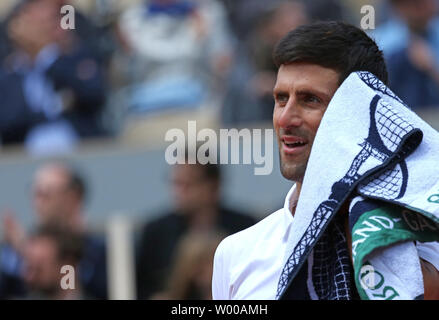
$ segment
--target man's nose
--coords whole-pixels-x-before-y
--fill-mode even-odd
[[[290,99],[286,105],[281,110],[281,112],[278,118],[278,125],[283,128],[295,127],[299,127],[301,126],[303,121],[300,109],[296,102],[295,103],[294,99]]]

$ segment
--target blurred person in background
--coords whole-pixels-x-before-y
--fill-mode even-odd
[[[44,165],[35,173],[32,204],[36,214],[37,226],[52,224],[62,227],[69,231],[84,235],[84,247],[83,256],[78,267],[79,280],[87,294],[92,297],[104,300],[107,296],[106,248],[104,240],[87,230],[83,212],[86,193],[85,182],[79,173],[65,163],[59,162],[51,162]],[[4,215],[3,231],[5,243],[0,253],[0,266],[3,283],[0,283],[0,296],[5,298],[22,293],[24,289],[21,283],[23,278],[22,269],[22,260],[27,237],[26,232],[15,219],[11,213]]]
[[[224,75],[229,66],[229,62],[231,55],[231,40],[224,10],[221,4],[214,0],[143,0],[138,4],[131,6],[121,14],[118,23],[118,35],[124,51],[116,65],[122,66],[121,73],[125,67],[127,76],[126,83],[116,95],[122,100],[115,98],[114,103],[119,105],[121,100],[130,111],[140,111],[157,110],[166,108],[193,107],[199,107],[207,103],[212,104],[216,99],[220,99]]]
[[[66,149],[74,145],[78,139],[97,136],[104,134],[100,122],[100,117],[105,98],[106,89],[104,65],[108,55],[101,47],[94,36],[98,34],[97,29],[80,14],[75,14],[75,30],[62,30],[60,7],[68,2],[60,0],[21,0],[3,23],[3,31],[8,42],[2,45],[2,59],[0,69],[0,94],[3,102],[0,111],[0,133],[2,145],[26,142],[31,150],[42,151],[52,148]]]
[[[32,233],[25,245],[24,252],[24,273],[23,277],[26,285],[29,289],[26,299],[40,300],[80,300],[87,299],[78,280],[76,271],[82,255],[82,239],[79,234],[53,225],[41,226]],[[72,273],[61,272],[63,266],[70,266],[74,269]],[[62,277],[69,277],[68,282],[66,278],[63,284],[68,284],[68,288],[62,288]]]
[[[59,14],[61,9],[64,5],[72,5],[75,10],[74,12],[75,28],[67,30],[70,33],[74,33],[75,41],[79,41],[90,50],[91,53],[100,63],[107,64],[112,55],[115,44],[113,36],[107,31],[107,27],[103,21],[106,19],[105,12],[99,12],[105,10],[110,11],[107,5],[102,4],[96,9],[101,11],[96,12],[97,18],[91,19],[90,15],[84,15],[75,5],[75,1],[65,0],[52,0],[51,2]],[[35,0],[17,0],[17,5],[6,16],[0,23],[0,35],[2,42],[0,45],[0,59],[3,63],[7,62],[6,58],[11,54],[14,49],[14,45],[8,37],[8,25],[14,17],[17,11],[21,10],[21,8],[26,2],[37,1]],[[63,17],[64,14],[60,14],[60,18]]]
[[[255,21],[260,14],[270,8],[272,9],[278,5],[279,0],[273,0],[268,2],[265,0],[242,0],[238,1],[234,0],[220,0],[227,12],[227,16],[229,21],[232,32],[237,37],[238,41],[244,41],[249,35],[252,31],[252,29],[255,25]]]
[[[247,31],[236,51],[235,64],[231,71],[228,83],[228,89],[222,112],[222,121],[229,126],[241,123],[267,121],[271,120],[273,107],[272,90],[276,77],[276,68],[272,61],[272,49],[277,42],[286,32],[306,23],[309,19],[306,6],[301,0],[283,0],[266,2],[257,10],[253,8],[251,21],[242,20],[241,24],[251,26]]]
[[[292,0],[273,0],[269,1],[263,0],[242,0],[238,1],[234,0],[220,0],[223,4],[226,10],[230,25],[234,35],[241,41],[245,41],[253,31],[253,28],[257,26],[259,16],[265,12],[270,11],[278,7],[283,5],[287,2],[293,3],[298,1]],[[340,0],[314,0],[312,1],[303,1],[302,3],[306,8],[307,13],[311,21],[322,20],[342,20],[344,16],[347,16],[347,9],[344,1]]]
[[[439,31],[438,4],[436,0],[389,0],[394,16],[371,33],[384,53],[389,72],[389,81],[391,89],[414,109],[429,107],[439,108]]]
[[[215,251],[221,240],[224,238],[219,231],[212,231],[210,232],[193,232],[186,235],[179,241],[175,254],[173,258],[172,268],[165,291],[154,295],[151,299],[182,300],[212,300],[212,291],[211,286],[213,267],[213,260]]]
[[[138,298],[143,299],[151,298],[155,294],[164,290],[172,266],[172,258],[175,254],[177,245],[182,237],[189,232],[212,232],[218,230],[227,235],[237,232],[253,225],[257,221],[250,216],[223,207],[220,200],[220,186],[221,182],[219,165],[209,164],[204,165],[197,163],[195,164],[179,164],[174,166],[172,172],[172,182],[173,200],[175,204],[174,210],[146,223],[142,230],[138,244],[137,265],[137,282]]]
[[[276,67],[272,60],[272,51],[274,46],[283,36],[288,30],[292,30],[308,22],[308,18],[305,4],[300,1],[282,1],[274,8],[263,13],[258,20],[253,33],[250,37],[248,45],[250,56],[256,71],[250,82],[251,91],[257,96],[263,110],[263,120],[270,120],[272,117],[272,109],[273,103],[272,92],[276,79]]]
[[[315,0],[311,1],[306,1],[305,4],[307,8],[307,11],[311,21],[315,21],[346,20],[343,18],[349,18],[348,12],[345,6],[346,1],[336,0]]]

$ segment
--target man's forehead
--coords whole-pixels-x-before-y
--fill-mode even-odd
[[[68,183],[69,179],[69,172],[65,168],[58,166],[46,166],[37,171],[34,178],[34,183],[37,185],[63,185]]]
[[[197,164],[192,164],[187,163],[183,164],[177,164],[174,168],[173,172],[174,176],[184,177],[185,176],[201,177],[204,175],[205,171],[201,164],[195,163]]]
[[[296,89],[312,89],[320,91],[326,94],[333,94],[338,86],[339,74],[334,69],[326,68],[316,64],[304,62],[295,62],[288,64],[284,64],[279,67],[276,84],[275,83],[274,91],[283,90],[281,91]]]

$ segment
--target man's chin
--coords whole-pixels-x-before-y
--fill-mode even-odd
[[[304,177],[306,166],[300,165],[291,165],[283,163],[281,163],[280,167],[281,173],[285,179],[292,181],[299,182],[303,181],[303,177]]]

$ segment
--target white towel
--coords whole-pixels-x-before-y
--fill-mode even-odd
[[[439,238],[439,133],[414,113],[380,81],[369,72],[355,72],[348,77],[335,93],[323,117],[314,141],[295,214],[295,222],[290,233],[289,248],[291,255],[284,268],[278,285],[278,298],[283,295],[323,234],[344,201],[349,197],[356,196],[350,207],[349,219],[352,236],[355,279],[360,297],[364,299],[413,299],[423,296],[422,274],[415,246],[408,240],[433,241]],[[386,224],[389,219],[397,219]],[[391,294],[391,287],[396,293]]]

